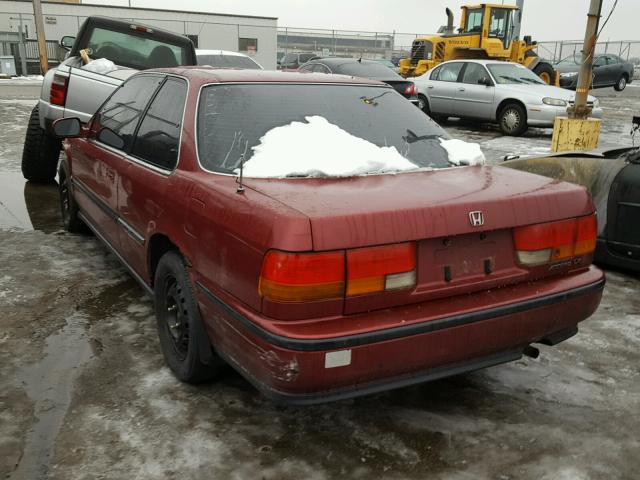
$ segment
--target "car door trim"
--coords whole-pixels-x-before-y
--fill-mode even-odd
[[[117,212],[113,209],[88,187],[78,179],[72,176],[71,181],[72,187],[81,191],[101,210],[110,218],[120,225],[131,238],[141,245],[144,245],[146,241],[145,237],[121,217],[119,216]]]
[[[201,281],[196,281],[196,285],[202,292],[207,300],[244,326],[248,330],[270,344],[296,351],[319,351],[348,348],[422,334],[488,320],[503,316],[514,314],[559,303],[598,291],[602,291],[605,285],[605,278],[597,282],[565,291],[552,294],[541,297],[491,308],[413,324],[376,331],[338,337],[317,339],[298,339],[284,336],[268,331],[250,320],[208,289]]]

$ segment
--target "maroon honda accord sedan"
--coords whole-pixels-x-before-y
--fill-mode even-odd
[[[537,351],[531,343],[554,345],[577,333],[577,325],[597,309],[604,285],[604,273],[590,265],[597,235],[593,203],[584,188],[509,169],[485,166],[453,166],[446,147],[447,133],[390,87],[374,81],[325,74],[185,68],[143,72],[130,78],[108,99],[86,126],[75,119],[61,119],[54,124],[57,134],[66,138],[59,176],[64,227],[73,232],[87,224],[154,298],[160,344],[168,364],[178,378],[191,383],[211,379],[225,361],[270,398],[300,404],[323,402],[395,388],[511,361]]]

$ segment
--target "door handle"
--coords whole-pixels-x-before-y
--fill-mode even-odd
[[[462,92],[467,90],[463,87],[459,87],[461,88],[458,88],[458,91]]]
[[[431,89],[435,88],[434,87],[433,85],[430,85],[426,88]]]

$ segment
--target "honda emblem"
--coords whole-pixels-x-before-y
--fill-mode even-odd
[[[483,226],[484,224],[484,215],[482,211],[472,211],[470,212],[469,213],[469,219],[472,226],[475,227]]]

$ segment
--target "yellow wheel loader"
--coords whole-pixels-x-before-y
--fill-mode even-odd
[[[400,60],[400,74],[406,77],[420,76],[441,62],[457,59],[493,59],[519,63],[529,68],[548,84],[556,83],[556,74],[551,64],[540,59],[536,51],[538,45],[527,35],[523,40],[519,40],[519,7],[515,6],[484,3],[482,4],[462,7],[461,25],[456,31],[453,26],[454,20],[451,10],[446,8],[448,20],[447,26],[441,28],[442,34],[417,38],[412,44],[411,57]]]

